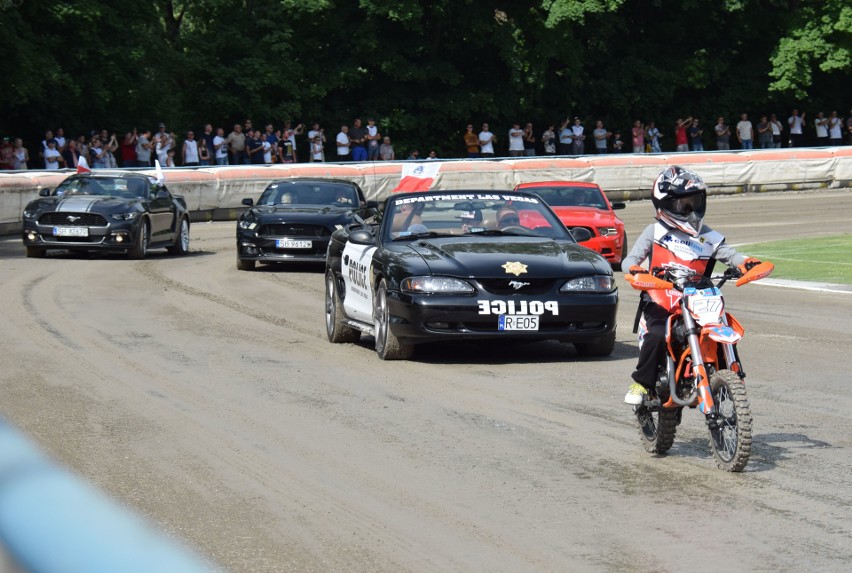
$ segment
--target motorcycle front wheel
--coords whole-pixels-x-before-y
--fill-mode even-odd
[[[655,410],[650,410],[644,406],[640,406],[635,409],[638,425],[639,435],[644,448],[648,453],[664,454],[672,447],[675,436],[678,419],[678,409],[671,409],[659,408]]]
[[[710,382],[712,394],[718,414],[715,426],[710,430],[711,438],[710,443],[718,468],[731,472],[738,472],[743,470],[747,464],[751,453],[752,435],[751,425],[752,421],[749,403],[744,384],[734,372],[727,370],[721,370],[712,374]]]

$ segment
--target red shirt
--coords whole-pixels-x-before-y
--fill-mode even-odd
[[[675,139],[676,145],[684,145],[688,144],[686,128],[684,125],[676,129],[676,137]]]
[[[136,148],[136,144],[121,144],[120,149],[120,153],[122,161],[134,161],[137,159]]]

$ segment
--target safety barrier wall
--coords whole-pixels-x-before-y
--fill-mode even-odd
[[[104,572],[145,573],[158,572],[211,573],[218,570],[161,533],[128,510],[120,506],[73,474],[55,465],[18,432],[0,418],[0,571],[39,573],[91,573]]]
[[[732,193],[840,187],[849,187],[852,180],[852,147],[839,147],[666,154],[621,154],[615,155],[547,158],[542,157],[489,160],[441,160],[440,169],[431,186],[435,189],[510,189],[522,182],[550,180],[594,181],[603,188],[611,199],[624,200],[647,198],[654,179],[665,166],[676,164],[691,168],[704,178],[713,193]],[[382,200],[398,185],[404,166],[413,164],[405,162],[337,163],[313,163],[263,166],[235,166],[164,169],[165,182],[173,193],[184,196],[195,220],[234,219],[242,209],[242,198],[256,198],[269,182],[278,179],[297,177],[317,177],[345,179],[358,183],[369,199]],[[71,172],[26,171],[0,174],[0,234],[19,231],[23,208],[45,187],[53,188]],[[141,172],[154,175],[153,168]]]

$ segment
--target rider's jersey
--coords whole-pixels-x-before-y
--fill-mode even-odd
[[[668,263],[675,263],[689,267],[699,274],[705,274],[711,267],[711,263],[718,260],[730,266],[740,266],[747,258],[725,243],[725,237],[704,224],[698,237],[694,237],[678,229],[673,229],[657,221],[647,227],[636,241],[627,257],[622,262],[622,267],[625,271],[634,265],[640,265],[647,259],[651,259],[648,268],[660,267]],[[676,307],[681,294],[671,288],[670,290],[654,290],[645,292],[652,300],[670,312]]]

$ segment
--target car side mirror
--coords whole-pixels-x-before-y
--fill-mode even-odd
[[[379,205],[379,202],[374,200],[369,200],[365,203],[366,208],[378,209]]]
[[[625,209],[626,208],[626,204],[622,202],[612,202],[611,205],[612,209],[615,210]]]
[[[590,240],[592,236],[591,232],[587,228],[583,227],[575,227],[569,230],[569,231],[577,243],[581,243]]]
[[[373,235],[370,231],[363,229],[358,229],[350,233],[348,239],[350,243],[361,245],[372,245],[375,243],[375,239]]]
[[[244,198],[241,203],[243,204],[241,205],[252,206],[253,206],[254,203],[252,198]]]
[[[39,192],[39,196],[43,197],[47,197],[50,196],[51,190],[48,188],[42,188]]]
[[[165,199],[169,198],[169,193],[166,189],[161,189],[157,191],[156,195],[156,199]]]

